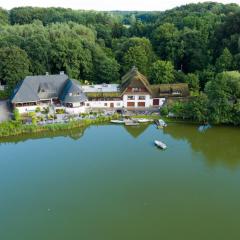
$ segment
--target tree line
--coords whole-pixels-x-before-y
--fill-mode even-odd
[[[197,101],[203,102],[203,98],[207,98],[212,104],[216,102],[211,94],[217,94],[215,84],[228,95],[226,104],[235,109],[233,116],[239,114],[239,79],[236,72],[240,70],[240,7],[235,4],[223,4],[207,2],[209,3],[190,4],[162,12],[105,12],[83,11],[59,8],[39,8],[27,7],[15,8],[9,11],[0,8],[0,81],[8,85],[8,93],[27,75],[32,74],[57,73],[63,70],[72,78],[82,81],[89,81],[95,83],[119,82],[122,75],[134,65],[154,84],[178,82],[187,82]],[[233,79],[238,79],[234,85],[235,95],[230,97],[228,88],[223,86]],[[238,120],[233,121],[212,117],[211,121],[239,124]],[[208,110],[215,111],[217,115],[223,114],[208,104]],[[222,106],[223,100],[216,103]],[[232,98],[235,98],[234,107]],[[201,110],[203,116],[205,111]]]

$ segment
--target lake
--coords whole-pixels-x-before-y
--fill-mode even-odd
[[[153,125],[137,127],[129,127],[109,125],[88,127],[85,131],[74,131],[63,136],[50,135],[23,137],[8,139],[0,145],[0,240],[65,240],[69,239],[98,240],[160,240],[231,240],[240,239],[240,129],[228,127],[214,127],[204,132],[199,132],[196,125],[171,124],[165,129],[158,130]],[[164,151],[156,148],[153,144],[154,139],[160,139],[168,145],[168,149]]]

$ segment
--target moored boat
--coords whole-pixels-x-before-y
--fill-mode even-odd
[[[131,120],[125,120],[125,125],[128,126],[135,126],[139,125],[139,123],[135,121]]]
[[[109,122],[113,123],[118,124],[124,124],[126,122],[123,120],[112,120]]]
[[[167,127],[167,125],[165,121],[161,119],[157,119],[159,120],[155,120],[155,125],[156,123],[157,127],[163,128],[161,127]]]
[[[144,118],[143,118],[136,119],[137,122],[142,123],[147,123],[153,121],[150,119]]]
[[[156,146],[162,149],[166,149],[167,147],[168,146],[164,143],[158,140],[155,140],[154,142]]]

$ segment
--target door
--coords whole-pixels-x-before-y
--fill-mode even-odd
[[[153,105],[155,106],[159,106],[159,99],[153,99]]]

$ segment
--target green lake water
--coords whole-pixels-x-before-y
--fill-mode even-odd
[[[0,144],[0,240],[144,240],[240,240],[240,128],[216,127],[200,133],[195,125],[171,124],[165,129],[157,130],[153,125],[140,127],[129,127],[109,125],[89,127],[83,132],[66,133],[62,136],[31,136],[31,139],[21,138],[15,138],[6,140]],[[157,149],[153,144],[154,139],[160,139],[168,145],[168,149],[164,151]]]

